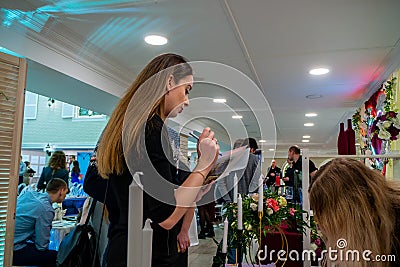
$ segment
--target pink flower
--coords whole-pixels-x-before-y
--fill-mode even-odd
[[[277,212],[279,210],[279,206],[278,202],[274,199],[270,198],[268,198],[266,202],[267,206],[267,207],[272,208],[274,212]]]
[[[293,208],[290,208],[290,212],[289,210],[290,215],[294,216],[295,215],[295,211],[297,211]]]
[[[317,246],[321,246],[322,243],[320,238],[317,238],[314,242]]]

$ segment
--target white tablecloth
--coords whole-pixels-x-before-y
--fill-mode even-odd
[[[53,224],[52,229],[50,233],[50,240],[49,249],[58,251],[59,246],[62,240],[75,226],[75,222],[67,221],[53,221]]]

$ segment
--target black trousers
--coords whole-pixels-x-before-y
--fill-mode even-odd
[[[13,265],[18,266],[29,266],[50,267],[56,267],[57,251],[53,250],[45,250],[43,251],[37,250],[34,244],[28,244],[23,248],[18,250],[14,250],[13,255]]]

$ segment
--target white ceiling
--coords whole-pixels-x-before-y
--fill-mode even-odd
[[[198,97],[225,97],[230,108],[244,116],[243,122],[250,136],[267,139],[268,143],[264,148],[271,148],[276,137],[278,151],[285,154],[290,145],[297,144],[319,153],[335,152],[339,123],[345,121],[381,84],[400,64],[400,0],[258,0],[245,1],[241,0],[182,0],[138,1],[117,0],[113,1],[65,0],[31,0],[27,1],[5,0],[0,2],[2,26],[0,30],[0,45],[27,57],[30,61],[30,66],[37,64],[45,65],[42,76],[53,76],[57,71],[83,82],[80,86],[71,87],[68,92],[84,93],[85,89],[93,95],[93,88],[103,91],[98,105],[99,109],[104,110],[104,99],[110,98],[110,111],[115,103],[115,96],[121,96],[143,66],[153,57],[164,52],[173,52],[181,54],[192,61],[211,61],[226,64],[248,75],[260,88],[262,93],[252,88],[242,88],[240,93],[235,89],[203,84],[196,85],[191,95],[192,100]],[[238,121],[231,120],[232,110],[210,102],[201,105],[204,117],[216,118],[233,129]],[[95,97],[74,100],[57,91],[63,87],[55,82],[45,87],[53,87],[55,94],[71,103],[96,109]],[[145,35],[157,33],[169,37],[169,43],[161,47],[153,47],[142,41]],[[312,67],[329,67],[332,72],[320,77],[312,77],[307,73]],[[304,134],[312,135],[310,143],[302,145],[301,140]],[[308,119],[303,115],[308,112],[317,112],[319,117]],[[183,116],[188,118],[199,111],[192,108]],[[322,94],[320,99],[307,99],[306,95]],[[309,121],[315,122],[315,127],[307,128],[302,125]],[[257,101],[264,95],[270,106]],[[214,126],[218,128],[217,123],[202,120]],[[231,129],[232,138],[236,138],[236,131]],[[260,119],[256,112],[267,115]],[[267,126],[259,121],[264,119],[268,121]],[[52,79],[40,79],[44,83]]]

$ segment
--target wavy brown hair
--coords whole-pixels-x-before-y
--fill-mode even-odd
[[[362,259],[362,252],[366,250],[372,251],[372,257],[378,255],[390,255],[399,239],[394,235],[396,220],[396,212],[400,205],[400,193],[399,184],[387,180],[377,171],[368,169],[364,164],[359,161],[352,159],[339,158],[331,161],[321,167],[314,177],[314,181],[310,189],[310,205],[316,220],[324,236],[327,248],[338,249],[336,242],[340,239],[347,240],[347,245],[343,250],[343,256],[347,250],[358,250],[360,254],[360,261],[339,261],[339,266],[389,266],[387,262],[367,262]],[[330,263],[329,259],[325,259],[325,263]]]
[[[62,169],[66,169],[66,156],[64,152],[62,151],[54,151],[49,160],[48,165],[50,167],[54,170]]]
[[[129,149],[133,147],[139,152],[140,136],[140,131],[147,120],[156,114],[164,119],[164,96],[167,91],[167,83],[171,74],[176,84],[180,79],[192,74],[192,69],[185,58],[179,55],[169,53],[160,55],[149,62],[140,73],[117,105],[108,122],[101,136],[96,153],[99,173],[103,178],[107,178],[111,174],[121,175],[126,169],[126,165],[124,157],[124,147]]]

